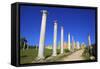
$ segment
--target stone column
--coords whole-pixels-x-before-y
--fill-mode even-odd
[[[56,56],[56,52],[57,42],[57,21],[55,19],[54,24],[54,34],[53,47],[53,51],[52,56]]]
[[[88,45],[91,46],[91,42],[90,35],[88,35]]]
[[[84,49],[85,47],[85,43],[83,41],[81,44],[81,48]]]
[[[77,49],[80,49],[79,41],[77,41],[76,44],[77,45]]]
[[[26,43],[24,42],[23,46],[23,50],[25,50],[25,47]]]
[[[72,35],[72,51],[74,51],[75,47],[74,37]]]
[[[92,49],[93,48],[91,44],[91,39],[89,34],[88,37],[88,42],[90,55],[90,57],[91,55],[90,59],[93,59],[91,58],[92,56],[93,58]]]
[[[68,33],[68,50],[71,50],[70,39],[70,33]]]
[[[64,41],[64,36],[63,27],[61,27],[61,55],[63,52],[63,47],[64,43],[63,45]]]
[[[41,28],[40,35],[39,46],[38,55],[38,59],[44,59],[44,45],[45,37],[46,25],[47,12],[46,10],[42,10],[41,12],[43,13],[42,16]]]

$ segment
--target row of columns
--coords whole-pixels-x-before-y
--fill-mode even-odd
[[[47,12],[46,10],[42,10],[41,12],[43,13],[42,16],[41,26],[40,37],[39,45],[38,54],[38,59],[44,59],[44,46],[45,36],[46,26]],[[54,32],[53,43],[53,47],[52,56],[56,56],[57,54],[56,50],[57,44],[57,22],[55,19],[54,24]],[[62,26],[61,29],[61,49],[60,53],[62,54],[64,51],[63,52],[64,40],[64,30]],[[68,50],[71,50],[71,46],[70,37],[70,33],[68,33]],[[72,36],[72,47],[74,47],[74,39]],[[90,47],[91,44],[90,37],[88,37],[89,45]],[[79,42],[76,43],[78,48],[80,47],[79,44]]]

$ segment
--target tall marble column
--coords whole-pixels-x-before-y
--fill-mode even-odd
[[[77,47],[77,49],[80,49],[80,45],[78,40],[76,43]]]
[[[63,49],[64,43],[63,45],[64,41],[64,34],[63,30],[64,32],[63,27],[61,27],[61,55],[63,53]]]
[[[90,35],[88,35],[88,42],[89,46],[91,46],[91,42]]]
[[[25,47],[26,43],[24,42],[23,46],[23,50],[25,50]]]
[[[53,51],[52,56],[56,56],[57,54],[56,50],[57,44],[57,21],[55,19],[54,24],[54,33],[53,46]]]
[[[41,12],[43,13],[42,16],[41,28],[40,35],[39,46],[38,55],[38,59],[44,59],[44,45],[45,37],[46,25],[47,12],[46,10],[42,10]]]
[[[93,48],[91,44],[91,39],[89,34],[88,36],[88,42],[90,54],[90,57],[91,55],[90,59],[94,59],[93,54]]]
[[[70,39],[70,33],[68,33],[68,50],[71,50]]]
[[[74,51],[75,47],[74,37],[72,35],[72,51]]]
[[[85,47],[85,43],[83,41],[81,44],[81,48],[84,49]]]

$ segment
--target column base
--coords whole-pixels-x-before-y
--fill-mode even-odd
[[[58,56],[56,54],[52,54],[52,56]]]
[[[44,59],[44,57],[38,57],[40,56],[36,57],[37,58],[33,61],[31,62],[33,63],[37,63],[44,62],[45,57]]]
[[[39,56],[35,59],[38,60],[44,60],[46,58],[43,56]]]
[[[96,58],[94,56],[90,56],[90,59],[93,60]]]
[[[63,54],[65,53],[61,53],[59,54]]]

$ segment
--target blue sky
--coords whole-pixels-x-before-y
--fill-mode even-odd
[[[71,35],[71,40],[73,35],[74,36],[74,40],[77,41],[81,42],[79,43],[85,42],[83,43],[88,44],[88,34],[90,34],[91,38],[91,43],[94,44],[95,42],[95,10],[91,9],[86,9],[70,8],[63,8],[49,7],[33,6],[26,6],[22,5],[21,7],[20,5],[20,35],[21,37],[25,37],[27,40],[29,45],[37,45],[39,44],[40,30],[41,25],[42,13],[39,11],[43,10],[47,10],[48,12],[47,18],[46,27],[45,45],[52,45],[53,43],[53,38],[54,24],[54,20],[57,20],[58,24],[57,37],[57,43],[61,42],[60,41],[61,30],[61,26],[65,27],[64,28],[64,41],[67,42],[68,36],[67,38],[69,31]]]

